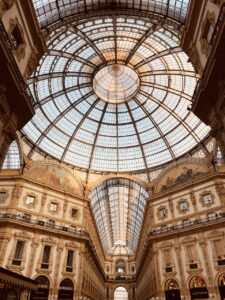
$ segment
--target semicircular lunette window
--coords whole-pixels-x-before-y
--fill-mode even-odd
[[[90,201],[103,247],[106,253],[110,255],[134,255],[137,245],[141,228],[147,199],[148,199],[148,194],[144,188],[136,182],[122,178],[114,178],[105,181],[94,189],[90,194]]]
[[[146,19],[139,20],[131,17],[106,17],[82,22],[58,29],[51,33],[48,43],[48,52],[42,59],[37,69],[28,81],[31,90],[35,101],[35,116],[23,129],[23,133],[36,148],[55,158],[82,169],[107,172],[129,172],[146,170],[174,160],[198,145],[209,134],[209,127],[205,126],[187,107],[192,104],[192,98],[197,80],[194,70],[186,55],[179,47],[179,35],[170,25],[165,28]]]

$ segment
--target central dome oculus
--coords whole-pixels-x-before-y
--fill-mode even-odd
[[[124,65],[116,64],[112,64],[114,65],[109,65],[103,68],[99,71],[96,74],[93,81],[93,87],[95,92],[98,97],[107,102],[114,103],[120,103],[125,102],[131,99],[138,92],[139,88],[139,78],[137,73],[129,67]]]

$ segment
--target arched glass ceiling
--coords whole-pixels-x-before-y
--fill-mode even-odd
[[[16,141],[13,141],[10,145],[6,156],[2,167],[4,169],[20,169],[21,165],[21,158],[19,149],[18,145]]]
[[[79,13],[86,13],[90,11],[103,10],[110,9],[108,10],[116,9],[125,10],[129,9],[159,14],[168,17],[172,18],[182,23],[184,23],[188,9],[189,3],[190,0],[147,0],[143,1],[131,0],[124,0],[116,1],[108,0],[104,1],[90,0],[89,1],[83,0],[33,0],[33,2],[40,25],[44,27],[55,22]]]
[[[193,68],[186,55],[179,47],[179,34],[169,26],[165,28],[147,19],[137,19],[133,17],[120,17],[114,16],[85,21],[58,29],[52,33],[48,42],[48,51],[41,61],[36,71],[28,82],[35,100],[35,109],[36,113],[32,120],[24,127],[23,131],[29,140],[38,148],[56,158],[67,163],[87,170],[117,172],[129,172],[142,170],[158,166],[180,157],[196,146],[207,136],[209,129],[195,116],[187,108],[191,103],[197,79]],[[99,98],[96,94],[93,87],[93,79],[98,71],[111,64],[117,64],[127,66],[138,74],[139,80],[139,89],[133,98],[124,103],[110,103]]]
[[[109,179],[98,186],[91,192],[90,197],[92,209],[94,215],[101,240],[104,249],[107,254],[120,254],[125,252],[123,251],[118,251],[118,248],[127,248],[127,254],[134,254],[137,244],[143,219],[143,216],[148,195],[145,189],[137,183],[127,179],[119,178],[115,178],[113,179]]]

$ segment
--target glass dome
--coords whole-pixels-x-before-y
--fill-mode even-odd
[[[130,68],[126,66],[117,64],[113,64],[105,67],[99,71],[95,76],[93,80],[93,87],[95,92],[98,97],[107,102],[114,103],[122,103],[127,101],[134,97],[138,90],[139,86],[139,78],[136,72]]]
[[[179,47],[180,35],[171,25],[161,24],[150,19],[116,15],[114,16],[94,17],[90,20],[84,20],[61,27],[51,32],[48,42],[48,49],[35,72],[28,81],[31,90],[35,101],[35,116],[22,130],[28,140],[37,149],[61,161],[82,169],[103,172],[134,172],[153,168],[181,157],[199,144],[209,134],[209,127],[205,126],[192,112],[187,109],[191,104],[197,78],[193,68],[186,55]]]

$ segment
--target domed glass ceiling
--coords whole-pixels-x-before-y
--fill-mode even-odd
[[[196,146],[207,136],[210,129],[187,109],[191,102],[197,79],[193,68],[186,55],[179,47],[179,34],[171,26],[154,22],[148,19],[114,15],[114,17],[98,17],[61,27],[52,32],[48,44],[48,50],[42,59],[36,71],[28,82],[36,103],[35,108],[36,113],[32,120],[24,127],[23,131],[26,136],[37,148],[54,157],[67,163],[83,169],[98,171],[121,172],[139,171],[157,166],[175,159],[183,155]],[[128,77],[126,81],[115,79],[119,73]],[[113,87],[113,94],[107,94],[108,87]],[[122,101],[121,91],[124,91],[124,101]],[[114,69],[114,76],[110,73]],[[116,99],[120,101],[110,101]]]
[[[125,102],[129,100],[135,96],[138,90],[139,86],[139,78],[136,72],[130,68],[126,66],[117,64],[113,64],[105,67],[100,70],[95,76],[93,80],[93,87],[95,92],[99,98],[108,102],[115,103],[120,103]]]
[[[34,7],[35,7],[37,16],[41,27],[45,27],[59,20],[61,22],[64,20],[62,19],[71,21],[71,17],[75,15],[84,13],[93,12],[96,16],[96,11],[103,10],[114,10],[118,9],[122,12],[130,9],[133,11],[139,11],[156,14],[164,16],[169,17],[182,23],[184,23],[188,9],[189,4],[190,0],[144,0],[140,1],[134,0],[107,0],[103,1],[91,0],[85,1],[87,0],[33,0]]]

